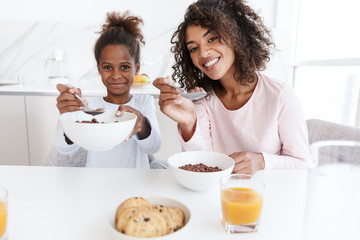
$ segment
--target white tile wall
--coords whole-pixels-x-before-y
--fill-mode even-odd
[[[54,0],[50,1],[34,0],[30,1],[20,0],[6,1],[0,0],[0,83],[9,82],[17,82],[20,75],[22,83],[33,82],[46,82],[48,78],[48,73],[45,67],[46,56],[56,49],[61,49],[65,51],[67,56],[67,61],[70,76],[73,81],[91,81],[98,80],[97,72],[93,52],[93,46],[98,36],[95,32],[99,30],[105,19],[106,13],[110,11],[118,11],[123,12],[127,10],[136,15],[141,16],[144,20],[143,32],[147,43],[142,52],[142,67],[141,72],[146,72],[152,80],[159,76],[170,75],[172,71],[171,66],[173,58],[169,50],[171,46],[170,39],[174,30],[182,19],[186,9],[194,0],[155,0],[151,1],[143,0],[124,1],[120,0],[89,1],[81,0],[76,1],[68,0]],[[277,8],[277,0],[253,0],[249,3],[260,11],[268,26],[273,27],[276,19],[274,15]],[[271,64],[271,70],[279,67],[275,64]]]

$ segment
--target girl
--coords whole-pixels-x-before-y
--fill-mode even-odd
[[[159,101],[161,111],[178,123],[179,136],[183,150],[212,150],[230,155],[235,161],[234,173],[245,173],[252,174],[262,169],[307,168],[306,161],[308,157],[308,141],[306,124],[302,114],[301,105],[292,88],[284,83],[274,80],[257,71],[265,69],[265,64],[270,58],[270,49],[273,45],[269,32],[258,15],[241,0],[199,0],[188,7],[184,20],[178,27],[171,40],[173,44],[172,51],[175,55],[174,72],[172,76],[183,87],[197,91],[204,89],[208,92],[208,96],[194,103],[182,97],[175,89],[165,85],[171,83],[170,78],[160,78],[155,80],[153,84],[161,90]]]
[[[155,113],[154,100],[152,96],[142,95],[131,95],[130,90],[135,74],[139,73],[140,65],[140,43],[145,44],[139,25],[143,23],[142,19],[137,17],[128,15],[128,11],[123,15],[113,12],[108,14],[106,22],[102,28],[101,34],[95,45],[94,51],[98,69],[103,83],[107,89],[107,96],[89,100],[89,107],[95,109],[102,107],[106,109],[118,109],[117,115],[122,115],[125,111],[133,113],[137,115],[137,121],[131,134],[125,142],[120,144],[110,151],[95,152],[87,151],[86,167],[113,167],[136,168],[149,168],[149,155],[157,152],[160,148],[161,142],[159,128]],[[60,93],[57,99],[57,107],[60,114],[72,111],[77,111],[83,109],[81,102],[74,97],[73,92],[81,94],[80,89],[72,88],[59,84],[57,87]],[[84,150],[75,144],[63,134],[62,129],[58,129],[55,138],[55,145],[58,152],[63,155],[81,155]],[[50,166],[57,163],[50,162]]]

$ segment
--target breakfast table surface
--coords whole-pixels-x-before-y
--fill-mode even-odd
[[[10,240],[51,240],[62,239],[73,240],[112,239],[112,231],[110,223],[110,217],[120,203],[129,197],[138,196],[155,196],[175,199],[190,207],[191,217],[186,239],[233,239],[254,240],[258,239],[275,240],[300,240],[305,203],[307,170],[271,170],[261,171],[256,174],[265,181],[266,188],[260,226],[258,232],[254,233],[227,234],[223,228],[220,219],[220,193],[218,186],[207,192],[194,192],[183,187],[176,182],[169,169],[127,169],[105,168],[83,168],[32,166],[0,166],[0,185],[7,188],[9,192],[8,234]]]

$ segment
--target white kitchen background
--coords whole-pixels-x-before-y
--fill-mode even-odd
[[[47,83],[52,84],[46,63],[56,49],[64,50],[69,80],[72,84],[101,83],[97,74],[93,51],[94,44],[107,12],[129,10],[132,14],[140,16],[145,20],[143,28],[146,44],[142,51],[141,61],[142,65],[141,72],[149,74],[151,80],[159,76],[171,75],[173,58],[170,52],[170,39],[173,31],[182,19],[187,7],[194,0],[134,0],[130,1],[116,0],[89,1],[81,0],[14,0],[10,1],[0,0],[0,85],[9,84]],[[333,0],[249,0],[250,5],[259,11],[267,26],[271,29],[277,48],[265,72],[275,78],[293,85],[303,103],[303,108],[306,119],[317,118],[359,127],[360,121],[360,46],[360,32],[357,25],[360,21],[358,0],[344,0],[340,2]],[[161,157],[165,158],[172,152],[162,152]],[[159,112],[158,116],[160,122],[165,119]],[[176,144],[177,138],[170,138]],[[174,128],[174,124],[168,127]]]
[[[106,13],[110,11],[121,11],[130,10],[130,12],[143,18],[145,23],[143,28],[146,44],[142,52],[142,72],[146,72],[153,79],[162,75],[171,74],[171,67],[172,58],[169,51],[171,34],[181,20],[188,5],[194,1],[190,0],[175,1],[171,0],[160,0],[148,1],[144,0],[122,1],[117,0],[93,1],[72,1],[68,0],[58,1],[45,1],[35,0],[29,1],[21,0],[7,1],[1,0],[0,11],[0,83],[26,83],[47,82],[49,73],[46,67],[46,59],[51,58],[54,50],[59,49],[65,51],[69,75],[71,80],[75,82],[90,82],[98,79],[92,50],[100,28],[105,19]],[[254,0],[250,3],[256,8],[260,10],[267,23],[272,29],[275,25],[276,17],[277,0]]]

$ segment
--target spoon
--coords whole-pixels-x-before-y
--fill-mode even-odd
[[[99,109],[93,110],[95,109],[91,109],[88,107],[88,103],[84,101],[85,100],[78,95],[79,94],[73,93],[74,96],[81,101],[84,106],[83,112],[84,112],[91,115],[95,116],[96,115],[104,113],[104,110],[103,109]],[[66,85],[67,87],[72,88],[72,86],[67,84]]]
[[[95,109],[91,109],[88,107],[88,103],[83,100],[78,94],[74,93],[73,94],[74,96],[81,101],[84,106],[83,112],[85,112],[86,113],[94,116],[100,114],[104,113],[104,110],[103,109],[99,109],[93,110]]]
[[[208,93],[204,91],[200,92],[184,92],[184,90],[179,87],[173,86],[175,85],[167,84],[163,84],[168,86],[174,88],[178,90],[183,94],[180,95],[188,99],[193,100],[198,100],[206,96],[207,94]]]

